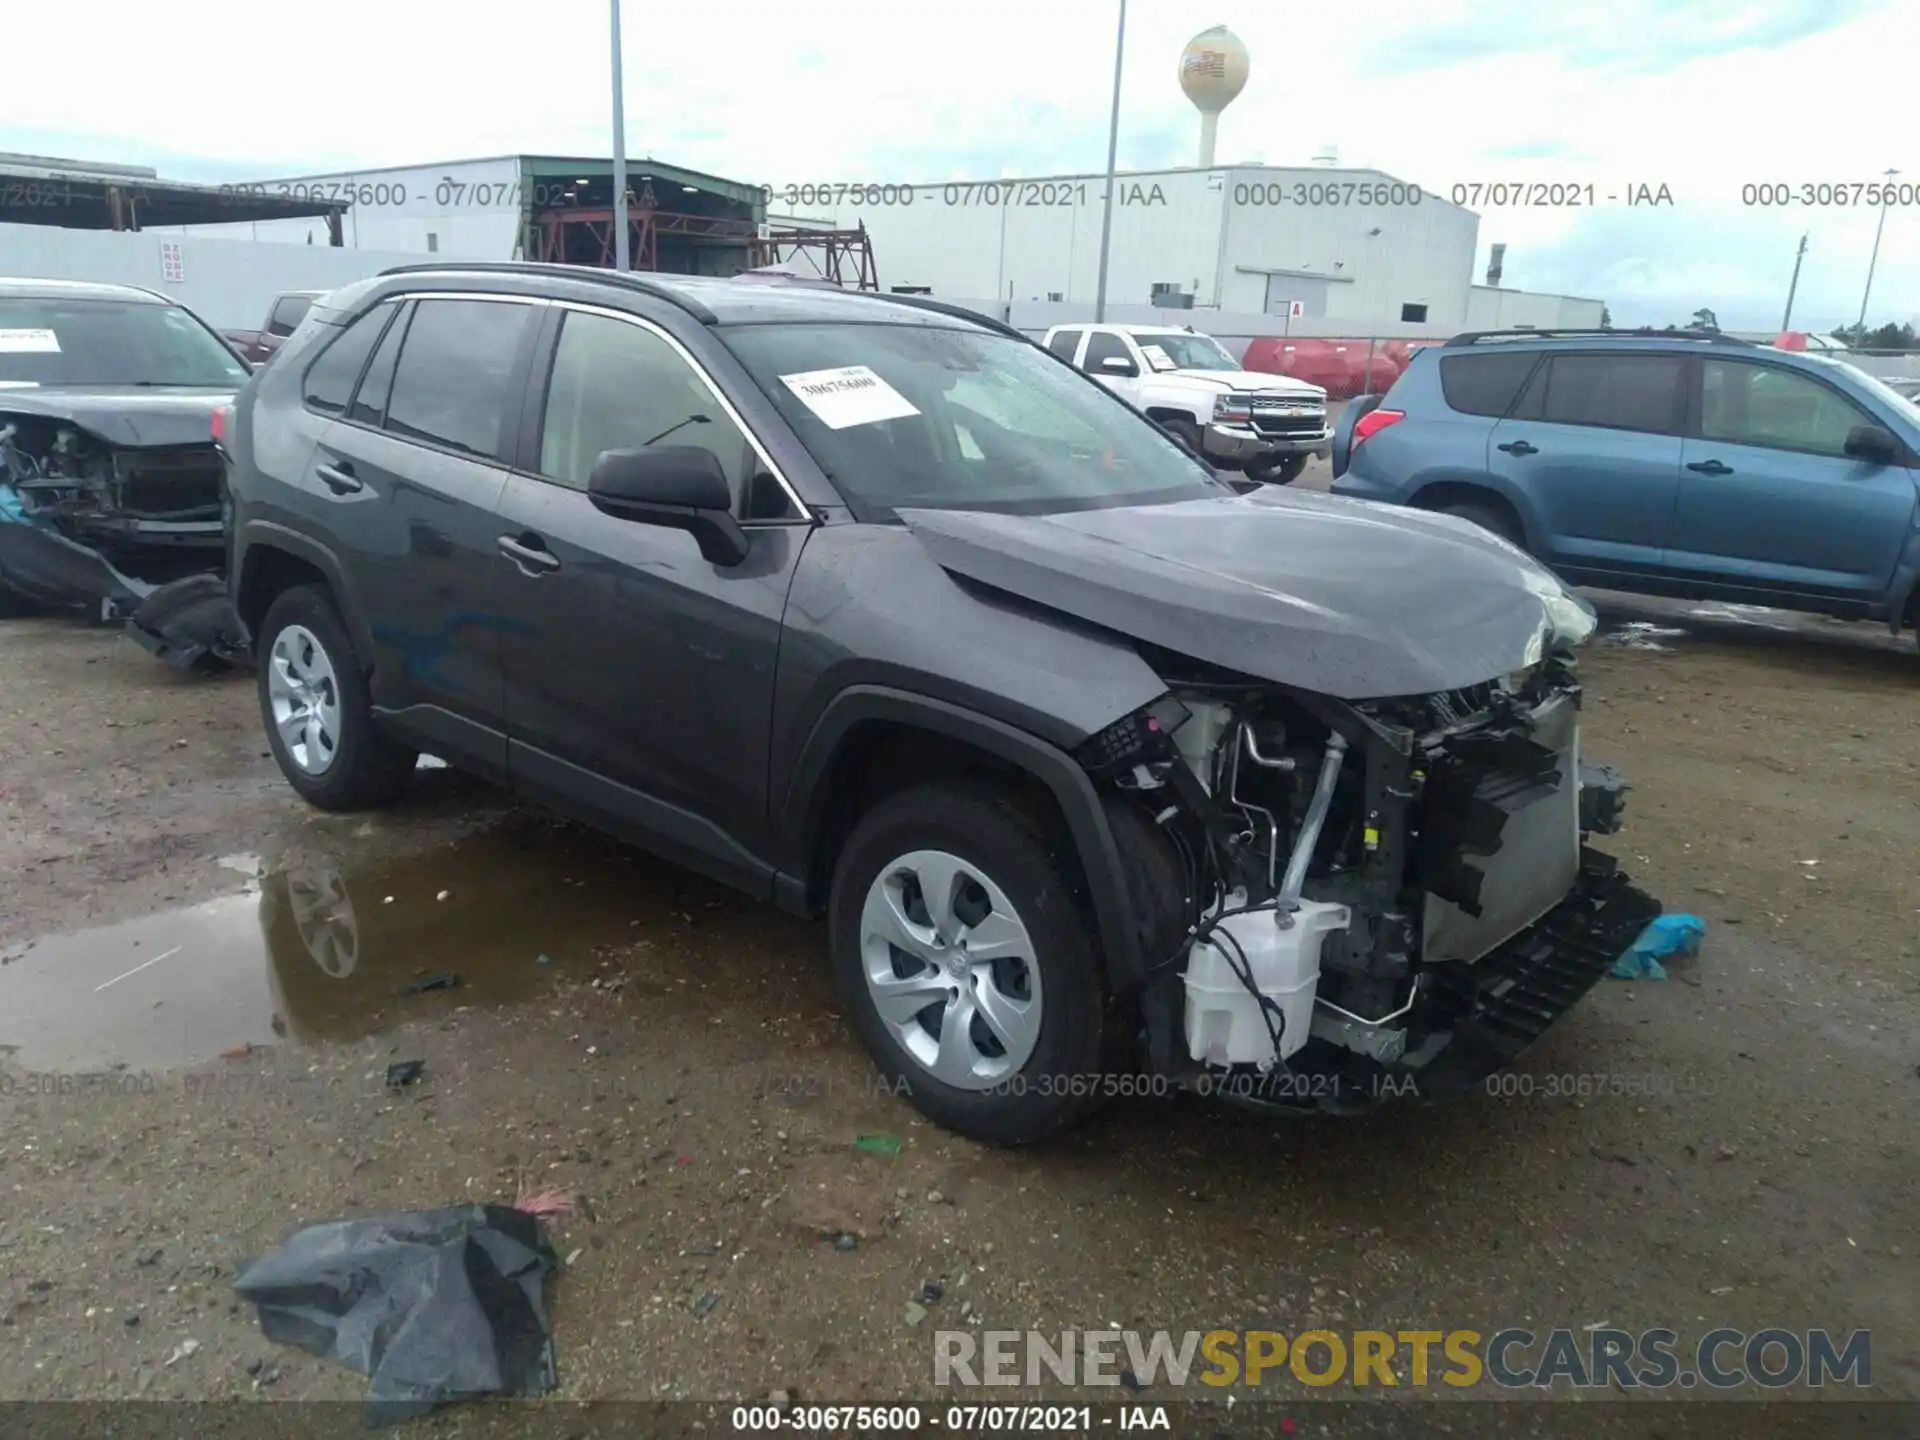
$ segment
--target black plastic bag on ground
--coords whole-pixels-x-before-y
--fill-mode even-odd
[[[558,1382],[542,1286],[558,1262],[534,1215],[506,1206],[477,1205],[325,1223],[305,1228],[242,1271],[234,1289],[256,1305],[265,1336],[333,1360],[370,1376],[368,1424],[387,1425],[420,1415],[442,1404],[480,1397],[532,1395],[552,1390]]]

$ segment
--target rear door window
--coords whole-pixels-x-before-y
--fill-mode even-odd
[[[308,368],[304,380],[304,401],[310,408],[330,414],[339,414],[345,411],[362,372],[396,307],[381,304],[354,321],[328,344]]]
[[[397,316],[387,328],[367,367],[347,414],[347,419],[377,427],[383,424],[400,350],[407,328],[405,315],[398,314],[404,309],[403,303],[388,303],[381,308]]]
[[[430,299],[417,302],[400,353],[387,409],[386,430],[490,460],[501,459],[508,414],[517,412],[522,396],[513,382],[519,350],[537,317],[536,306],[478,298],[469,300]]]
[[[1446,404],[1454,411],[1478,416],[1503,417],[1510,411],[1539,359],[1538,352],[1497,352],[1447,356],[1440,361],[1441,383]]]
[[[1057,332],[1049,343],[1049,348],[1053,354],[1071,363],[1074,359],[1081,336],[1083,332],[1077,329],[1069,329]]]
[[[1551,356],[1542,377],[1529,387],[1529,402],[1538,402],[1536,418],[1546,423],[1679,435],[1683,410],[1685,356],[1623,353]]]

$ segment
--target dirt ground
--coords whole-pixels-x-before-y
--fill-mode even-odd
[[[1606,981],[1522,1060],[1532,1094],[1282,1123],[1185,1099],[1117,1103],[1068,1140],[1001,1153],[938,1132],[875,1086],[837,1008],[818,927],[774,914],[596,836],[556,824],[447,769],[423,770],[403,804],[373,817],[325,817],[296,802],[267,756],[250,679],[176,678],[113,633],[53,619],[0,626],[0,1398],[360,1398],[364,1378],[263,1338],[229,1288],[236,1266],[308,1221],[512,1197],[532,1183],[582,1190],[593,1209],[554,1230],[565,1267],[551,1288],[562,1399],[883,1401],[931,1396],[932,1331],[945,1328],[1626,1327],[1871,1330],[1874,1397],[1920,1401],[1920,1171],[1913,1118],[1920,1095],[1920,656],[1877,631],[1752,612],[1601,598],[1608,635],[1589,652],[1587,751],[1629,774],[1628,827],[1606,844],[1667,906],[1708,920],[1704,953],[1667,983]],[[1548,1094],[1568,1076],[1642,1077],[1632,1093]],[[1527,1433],[1586,1434],[1594,1407],[1565,1403]],[[423,1059],[420,1083],[389,1091],[389,1064]],[[899,1136],[897,1157],[857,1151],[858,1135]]]

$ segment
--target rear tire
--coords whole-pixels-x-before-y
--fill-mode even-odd
[[[1471,522],[1523,550],[1527,549],[1524,534],[1515,515],[1503,506],[1484,502],[1459,502],[1436,507],[1438,513],[1453,515]]]
[[[316,586],[298,586],[282,592],[270,605],[259,629],[256,656],[259,698],[270,747],[290,785],[311,804],[330,811],[351,811],[381,806],[399,796],[417,765],[418,753],[381,733],[373,716],[366,670],[330,597]]]
[[[988,781],[939,781],[897,793],[878,803],[857,823],[835,863],[829,903],[830,947],[837,983],[856,1030],[891,1087],[941,1126],[986,1143],[1016,1145],[1039,1141],[1087,1117],[1104,1099],[1115,1016],[1066,843],[1021,797]],[[989,946],[999,959],[974,958]]]

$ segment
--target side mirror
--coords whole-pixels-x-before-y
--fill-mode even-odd
[[[1100,369],[1105,373],[1126,376],[1137,376],[1138,368],[1130,358],[1119,356],[1110,356],[1100,360]]]
[[[731,513],[731,487],[718,459],[711,451],[689,445],[640,449],[618,449],[601,452],[590,473],[587,490],[589,500],[604,513],[638,523],[685,530],[694,537],[704,558],[719,566],[734,566],[746,558],[749,540]]]
[[[1845,456],[1877,464],[1892,464],[1899,458],[1900,444],[1891,432],[1874,425],[1857,425],[1849,432],[1843,448]]]

